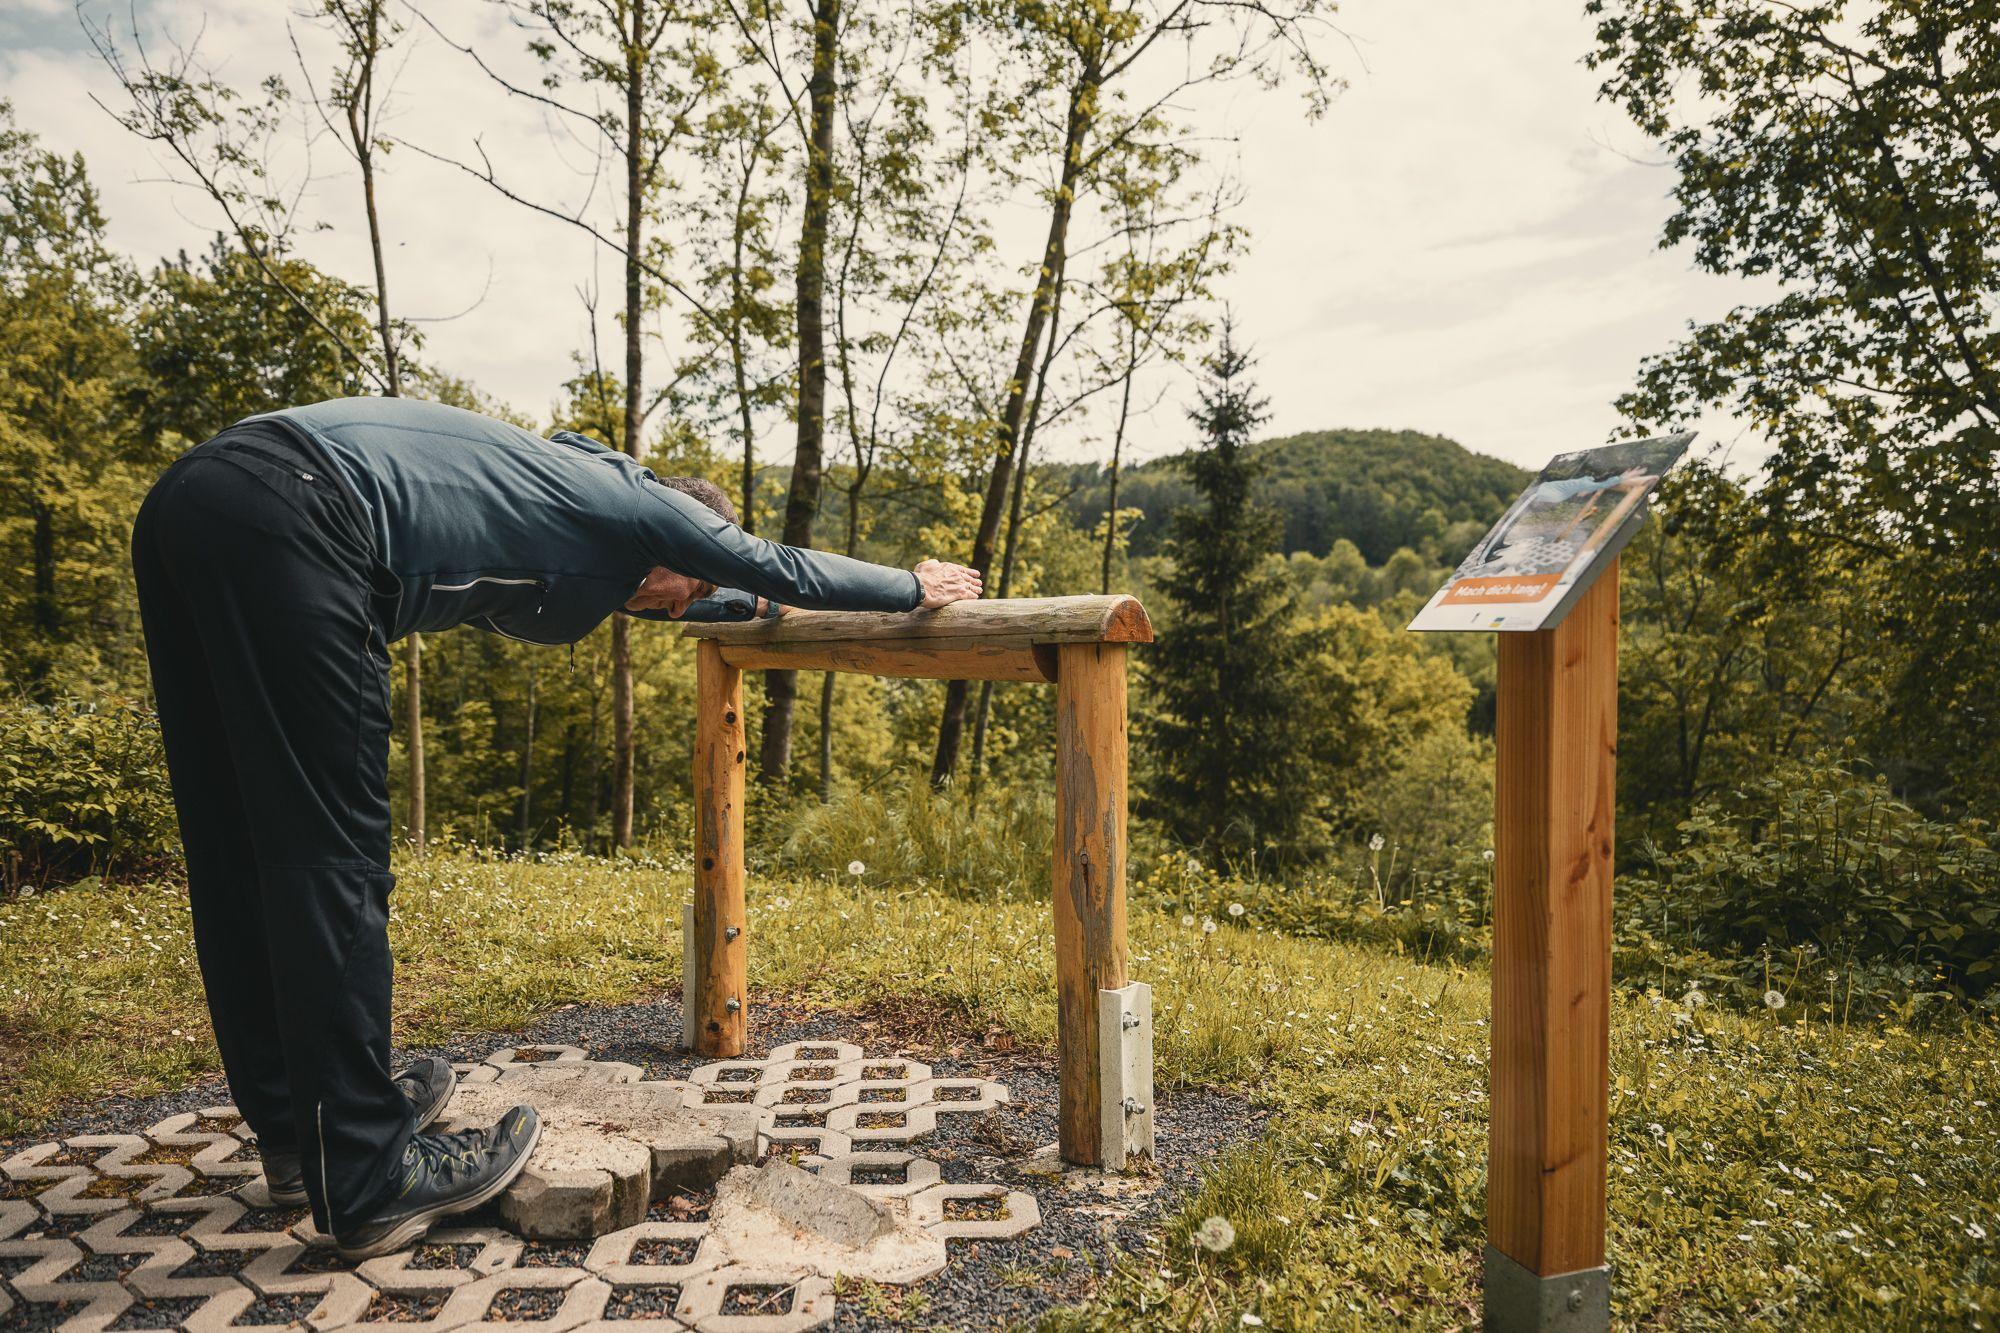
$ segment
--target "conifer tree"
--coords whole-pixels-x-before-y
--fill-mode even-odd
[[[1151,812],[1186,842],[1234,861],[1282,852],[1297,839],[1310,795],[1297,789],[1306,749],[1288,688],[1305,643],[1295,624],[1293,598],[1282,572],[1264,567],[1278,536],[1279,516],[1249,496],[1261,464],[1250,451],[1251,434],[1267,417],[1267,404],[1248,377],[1254,360],[1236,341],[1233,326],[1225,319],[1219,349],[1205,362],[1206,379],[1191,415],[1203,442],[1180,461],[1199,502],[1174,511],[1165,548],[1173,567],[1165,581],[1165,628],[1153,650],[1140,658],[1151,681],[1150,752],[1158,768],[1148,792]]]

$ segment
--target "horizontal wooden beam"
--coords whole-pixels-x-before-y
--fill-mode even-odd
[[[952,640],[968,646],[1022,649],[1039,644],[1152,642],[1153,634],[1149,618],[1137,599],[1126,595],[973,600],[936,609],[899,613],[790,611],[760,620],[694,623],[684,627],[684,636],[717,641],[725,645],[826,643],[863,641],[880,645],[922,640]]]
[[[1056,648],[1046,645],[1013,646],[945,639],[894,642],[847,640],[820,642],[719,642],[722,660],[738,670],[794,670],[850,672],[892,677],[956,680],[986,680],[1049,683],[1057,678]]]

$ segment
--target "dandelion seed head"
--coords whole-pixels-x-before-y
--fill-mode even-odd
[[[1235,1240],[1234,1226],[1225,1218],[1212,1215],[1203,1220],[1194,1232],[1194,1238],[1199,1245],[1212,1252],[1219,1253],[1229,1248]]]
[[[848,871],[851,875],[858,876],[865,874],[866,868],[865,864],[859,860],[849,862]]]

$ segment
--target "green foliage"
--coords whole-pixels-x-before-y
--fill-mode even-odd
[[[178,853],[178,830],[155,719],[151,713],[116,703],[97,704],[63,699],[47,705],[18,700],[0,705],[0,850],[0,888],[63,882],[89,873],[131,872]]]
[[[199,269],[185,252],[154,270],[135,318],[134,339],[142,375],[133,393],[139,433],[151,444],[185,447],[199,443],[242,418],[288,406],[368,391],[372,382],[351,349],[372,347],[373,294],[320,271],[304,260],[279,254],[252,255],[217,236]]]
[[[1401,548],[1412,548],[1434,561],[1461,556],[1526,484],[1529,474],[1511,463],[1471,452],[1449,439],[1407,431],[1333,429],[1259,441],[1247,451],[1261,469],[1251,491],[1254,502],[1279,512],[1281,525],[1266,549],[1281,554],[1303,551],[1324,558],[1343,540],[1351,543],[1368,564],[1383,565]],[[1182,456],[1174,455],[1124,469],[1118,503],[1143,511],[1124,531],[1133,556],[1151,555],[1163,548],[1172,511],[1192,500],[1194,491],[1182,472]],[[1064,470],[1075,491],[1069,504],[1079,526],[1101,522],[1107,484],[1095,465],[1076,465]]]
[[[1308,620],[1303,638],[1308,649],[1287,684],[1286,725],[1301,733],[1296,744],[1309,759],[1310,769],[1294,774],[1286,798],[1309,806],[1328,827],[1343,833],[1383,832],[1382,783],[1404,766],[1418,741],[1441,732],[1465,741],[1464,721],[1475,690],[1445,659],[1428,652],[1417,637],[1389,627],[1374,613],[1338,606]],[[1435,836],[1449,840],[1448,821],[1438,824]],[[1482,784],[1475,774],[1467,774],[1476,789]]]
[[[14,129],[11,104],[0,100],[0,474],[6,484],[0,487],[0,675],[45,702],[67,693],[134,684],[136,628],[128,589],[108,572],[123,567],[130,518],[149,463],[119,405],[133,369],[126,322],[135,283],[129,266],[108,242],[105,217],[81,156],[64,157],[40,148],[32,135]]]
[[[1885,770],[1908,773],[1897,717],[1881,711],[1885,682],[1903,669],[1905,648],[1881,630],[1895,619],[1900,594],[1884,562],[1870,554],[1808,541],[1806,534],[1767,523],[1755,498],[1706,462],[1696,461],[1677,471],[1662,487],[1657,520],[1644,526],[1624,556],[1619,720],[1621,837],[1665,836],[1703,799],[1762,778],[1774,769],[1848,737],[1860,741]]]
[[[1882,627],[1906,645],[1886,701],[1905,757],[1903,776],[1931,807],[2000,812],[2000,709],[2000,517],[2000,100],[1993,96],[1995,6],[1991,0],[1898,0],[1767,6],[1759,0],[1592,0],[1602,94],[1662,143],[1678,175],[1664,241],[1689,246],[1700,268],[1757,279],[1770,298],[1741,305],[1644,364],[1637,387],[1619,402],[1639,433],[1719,406],[1755,428],[1776,450],[1757,500],[1775,529],[1826,569],[1867,557],[1885,563],[1895,594]]]
[[[2000,994],[2000,855],[1981,822],[1940,823],[1926,818],[1891,794],[1885,782],[1857,775],[1848,765],[1823,756],[1782,767],[1744,787],[1698,804],[1670,848],[1649,848],[1651,865],[1620,880],[1626,948],[1664,936],[1725,960],[1717,968],[1749,998],[1805,987],[1811,994],[1852,993],[1856,966],[1870,968],[1860,983],[1862,1007],[1873,1011],[1886,993],[1899,1000],[1937,992],[1971,1000]]]

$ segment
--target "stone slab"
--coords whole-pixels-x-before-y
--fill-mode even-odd
[[[542,1119],[541,1138],[521,1175],[501,1197],[497,1208],[503,1220],[523,1236],[539,1239],[589,1239],[642,1222],[653,1199],[677,1188],[705,1188],[720,1179],[734,1164],[751,1160],[771,1113],[753,1106],[687,1107],[680,1084],[607,1082],[580,1074],[586,1065],[551,1061],[544,1066],[510,1065],[496,1081],[461,1086],[445,1114],[447,1129],[489,1125],[518,1102],[533,1104]]]
[[[943,1237],[912,1220],[904,1208],[773,1158],[757,1168],[735,1168],[719,1183],[709,1219],[709,1235],[735,1263],[755,1268],[783,1268],[897,1284],[920,1280],[942,1270],[947,1257]]]

